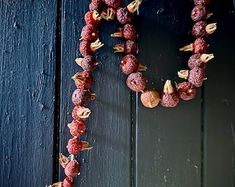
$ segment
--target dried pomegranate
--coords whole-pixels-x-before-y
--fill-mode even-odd
[[[133,19],[133,15],[130,13],[126,7],[122,8],[117,9],[117,14],[116,12],[117,20],[122,24],[124,24],[131,23]]]
[[[85,14],[84,19],[85,17],[85,23],[88,25],[92,25],[96,27],[100,24],[101,17],[97,11],[95,10],[93,11],[89,11]]]
[[[133,54],[137,54],[138,50],[137,43],[133,41],[129,40],[127,40],[125,44],[116,44],[113,48],[115,53],[117,53],[118,51],[118,53]]]
[[[157,91],[153,90],[147,90],[142,93],[141,94],[141,95],[140,99],[143,105],[148,108],[152,108],[156,107],[159,103],[161,99],[159,93]]]
[[[75,176],[80,174],[80,166],[78,162],[74,159],[70,161],[65,168],[65,169],[64,171],[66,176],[69,177],[75,177]]]
[[[199,67],[205,69],[208,62],[209,61],[214,58],[214,55],[212,54],[194,54],[189,58],[188,62],[188,66],[191,70],[192,69],[195,67]]]
[[[180,83],[177,85],[177,87],[180,98],[186,101],[189,100],[193,99],[196,95],[196,90],[194,86],[189,82],[185,82],[187,81]]]
[[[126,81],[127,86],[133,91],[138,92],[143,91],[145,89],[147,80],[146,79],[142,73],[141,72],[137,72],[135,73],[131,73],[128,77]]]
[[[167,80],[164,86],[164,89],[160,103],[162,106],[167,107],[174,107],[178,105],[176,104],[178,104],[180,100],[179,101],[179,96],[177,92],[174,91],[174,88],[173,88],[170,80]]]
[[[112,7],[116,9],[119,7],[120,7],[120,6],[122,2],[122,0],[104,0],[104,1],[107,6]]]
[[[205,7],[203,6],[195,6],[192,11],[191,13],[191,17],[194,22],[200,21],[206,18],[207,16],[207,12]]]
[[[189,82],[196,87],[201,87],[204,81],[205,79],[206,81],[205,73],[204,69],[203,69],[199,67],[194,67],[193,69],[189,71],[190,70],[182,70],[178,72],[179,77],[184,79],[188,79],[188,83]]]
[[[75,106],[72,112],[72,118],[75,120],[86,119],[90,116],[91,112],[92,111],[88,108],[81,106]]]
[[[208,24],[204,21],[200,21],[196,23],[195,23],[192,29],[192,35],[197,38],[201,37],[206,36],[209,34],[210,34],[214,33],[217,28],[217,24],[215,23]]]
[[[103,46],[105,44],[102,44],[99,40],[98,38],[95,42],[92,42],[84,40],[80,42],[80,52],[82,56],[85,56],[90,55],[97,50]]]
[[[194,0],[194,4],[196,5],[200,5],[204,6],[208,4],[209,4],[210,0]]]
[[[102,6],[103,2],[103,0],[92,0],[89,5],[89,10],[92,11],[96,10],[99,11]]]
[[[125,56],[121,59],[120,66],[121,69],[124,74],[129,75],[131,73],[138,71],[146,71],[146,66],[139,64],[137,59],[134,55],[130,54],[129,54]]]
[[[93,78],[90,72],[88,71],[81,71],[83,72],[78,72],[73,76],[72,77],[73,81],[74,79],[75,84],[78,89],[86,89],[84,90],[90,89],[93,83]]]
[[[92,25],[85,25],[82,29],[81,35],[81,39],[85,40],[90,41],[92,42],[97,40],[99,36],[99,34],[95,27]]]
[[[67,146],[67,151],[68,149],[69,154],[77,154],[81,151],[85,150],[89,150],[92,149],[92,145],[91,147],[89,143],[85,141],[81,141],[75,138],[71,138],[73,139],[69,139]]]
[[[207,50],[209,46],[209,44],[202,38],[197,38],[194,42],[179,49],[181,51],[193,51],[195,53],[205,53]]]
[[[73,179],[72,177],[66,177],[63,181],[63,187],[73,187],[74,186]]]
[[[115,34],[111,34],[111,37],[116,37],[123,38],[127,40],[130,40],[135,41],[137,37],[137,33],[135,28],[134,25],[130,24],[125,24],[123,28],[119,28],[119,31],[114,33]]]
[[[73,120],[72,122],[67,125],[70,131],[70,134],[75,137],[79,137],[79,136],[83,135],[86,129],[86,126],[84,120]]]
[[[75,61],[77,64],[78,65],[83,68],[84,71],[93,71],[96,67],[98,64],[98,63],[95,57],[90,55],[88,55],[83,58],[76,58]]]

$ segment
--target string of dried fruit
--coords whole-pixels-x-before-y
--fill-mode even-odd
[[[139,0],[135,0],[126,7],[121,7],[122,3],[122,0],[92,0],[89,5],[89,10],[84,17],[86,25],[82,28],[81,35],[81,40],[79,48],[82,58],[76,58],[75,61],[84,71],[77,72],[72,78],[76,86],[76,90],[72,93],[72,101],[74,105],[75,105],[73,109],[72,114],[73,121],[67,125],[70,131],[72,138],[68,140],[67,149],[69,156],[67,157],[61,153],[59,156],[59,163],[64,169],[66,177],[62,182],[58,182],[49,186],[52,187],[74,187],[74,177],[80,174],[80,165],[74,156],[84,150],[89,150],[93,148],[88,142],[80,140],[81,135],[83,135],[86,129],[86,120],[90,115],[92,111],[88,108],[84,106],[87,101],[91,101],[95,99],[95,93],[91,93],[91,88],[94,81],[92,75],[92,73],[95,69],[98,64],[97,60],[93,55],[94,52],[103,46],[99,39],[99,33],[98,28],[100,23],[102,19],[107,21],[112,20],[116,17],[120,22],[125,23],[132,21],[133,16],[135,12],[138,8],[140,3]],[[132,25],[126,25],[123,34],[124,39],[125,38],[130,40],[126,42],[126,45],[120,45],[118,49],[121,50],[121,48],[128,53],[128,51],[137,53],[137,47],[136,43],[131,40],[137,39],[137,34],[133,35],[127,35],[129,31],[133,30]],[[138,65],[137,69],[141,70],[142,66]]]
[[[175,85],[175,90],[170,80],[166,80],[162,94],[153,89],[145,88],[148,81],[145,77],[143,73],[147,68],[143,65],[139,64],[136,56],[138,51],[137,42],[136,44],[137,37],[137,33],[135,28],[133,24],[133,18],[130,12],[124,13],[128,10],[126,8],[122,8],[118,9],[117,14],[117,19],[123,26],[118,31],[111,35],[113,37],[117,37],[122,38],[127,40],[124,44],[118,44],[113,47],[115,52],[120,52],[125,54],[120,63],[120,68],[123,73],[128,76],[126,82],[127,86],[134,92],[141,92],[140,100],[145,107],[152,108],[156,107],[159,103],[165,107],[175,107],[180,101],[180,99],[185,100],[190,100],[194,98],[196,94],[196,88],[202,86],[204,80],[206,80],[205,73],[205,69],[208,62],[209,61],[214,58],[214,54],[205,54],[209,46],[204,38],[211,34],[215,31],[217,27],[216,23],[207,24],[206,20],[212,15],[212,13],[208,13],[205,6],[209,4],[209,0],[194,0],[194,7],[191,13],[191,18],[195,23],[192,29],[192,34],[196,39],[193,43],[180,48],[180,51],[192,51],[194,54],[189,58],[188,62],[188,66],[190,70],[182,70],[178,72],[178,76],[182,78],[187,80],[183,82]],[[136,7],[137,9],[141,2],[138,0],[138,4],[136,0]]]

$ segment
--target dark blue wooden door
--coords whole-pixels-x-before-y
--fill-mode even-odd
[[[182,102],[176,109],[168,109],[160,107],[151,110],[143,107],[139,101],[139,96],[129,91],[125,85],[125,78],[121,73],[118,66],[120,57],[113,54],[112,46],[120,41],[116,39],[111,39],[109,35],[116,30],[118,26],[115,22],[101,23],[101,40],[106,44],[97,54],[100,64],[98,69],[95,73],[95,83],[94,90],[98,98],[88,106],[92,109],[92,116],[88,121],[88,130],[84,138],[95,147],[92,151],[82,153],[79,157],[82,167],[81,174],[76,181],[76,186],[93,187],[233,187],[235,183],[235,123],[235,101],[234,97],[235,85],[235,26],[235,21],[233,1],[226,1],[212,0],[211,8],[215,14],[211,21],[218,21],[218,31],[209,38],[210,50],[216,57],[207,68],[208,79],[197,95],[196,99],[190,102]],[[43,186],[62,179],[64,174],[58,163],[58,155],[60,151],[66,153],[66,145],[69,135],[67,124],[71,119],[72,103],[70,99],[72,93],[75,88],[70,77],[79,69],[73,60],[80,55],[77,51],[81,29],[84,23],[83,16],[88,9],[88,0],[37,0],[23,1],[3,0],[0,3],[0,105],[0,162],[0,187],[34,187]],[[140,61],[148,66],[147,76],[153,86],[161,88],[165,79],[175,79],[177,70],[186,67],[188,54],[179,53],[177,49],[181,46],[192,41],[190,30],[192,24],[189,15],[193,5],[192,1],[160,0],[144,0],[142,4],[137,22],[139,35]]]

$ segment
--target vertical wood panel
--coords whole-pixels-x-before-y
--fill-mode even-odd
[[[76,185],[83,187],[89,187],[93,186],[98,187],[125,187],[130,186],[130,110],[130,92],[125,86],[124,81],[124,77],[121,73],[118,66],[118,60],[117,56],[113,54],[112,45],[118,41],[109,39],[111,33],[117,29],[116,24],[112,22],[110,23],[104,23],[100,26],[101,30],[101,41],[105,43],[105,47],[97,53],[97,58],[100,63],[98,69],[94,74],[95,82],[93,89],[97,96],[96,100],[88,105],[92,111],[91,117],[87,121],[88,130],[82,138],[90,142],[95,147],[91,151],[82,153],[78,158],[82,165],[81,174],[76,181]],[[70,77],[77,71],[81,70],[74,62],[75,57],[79,57],[79,53],[76,54],[76,49],[79,43],[80,33],[84,23],[83,17],[88,8],[88,0],[63,0],[62,7],[62,59],[61,72],[62,76],[61,95],[61,133],[60,146],[62,152],[67,153],[66,146],[67,142],[70,137],[66,125],[71,119],[71,113],[73,106],[71,99],[71,95],[75,87]],[[63,169],[60,167],[60,177],[63,178],[64,174]]]
[[[164,187],[169,186],[174,187],[178,186],[183,187],[199,187],[201,180],[201,95],[199,90],[195,100],[188,102],[181,102],[180,105],[173,109],[169,109],[160,107],[151,110],[143,107],[141,103],[137,100],[136,127],[136,187]],[[177,80],[177,71],[188,66],[186,63],[190,54],[179,54],[178,48],[194,40],[189,33],[192,26],[190,18],[190,13],[193,6],[193,2],[183,1],[160,1],[144,1],[140,9],[139,26],[139,39],[140,53],[139,58],[141,63],[147,64],[148,68],[147,75],[150,81],[149,85],[162,90],[165,79]]]
[[[0,47],[1,51],[0,56],[0,132],[0,145],[1,149],[0,156],[0,186],[16,187],[43,186],[52,182],[52,164],[53,142],[53,113],[54,107],[53,98],[54,92],[55,60],[55,30],[56,4],[54,0],[50,1],[17,1],[5,0],[0,2]]]
[[[205,85],[205,102],[204,107],[205,111],[204,115],[205,121],[205,172],[205,176],[204,187],[220,187],[222,186],[231,187],[235,186],[235,111],[235,100],[234,96],[235,86],[235,49],[234,44],[235,38],[234,34],[235,30],[234,26],[235,22],[235,17],[232,13],[233,8],[232,1],[228,1],[221,3],[221,1],[213,1],[213,9],[215,13],[215,16],[213,20],[218,21],[218,30],[215,35],[210,38],[211,50],[215,53],[216,59],[208,68],[208,80]]]

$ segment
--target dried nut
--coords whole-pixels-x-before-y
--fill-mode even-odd
[[[139,8],[139,7],[142,2],[142,0],[135,0],[131,2],[127,7],[128,11],[132,13],[135,13]]]
[[[157,91],[153,90],[147,90],[142,93],[140,98],[143,105],[148,108],[152,108],[156,107],[159,103],[161,99],[159,93]]]
[[[63,183],[61,182],[57,182],[53,184],[48,186],[49,187],[63,187]]]
[[[103,19],[107,21],[114,20],[116,13],[116,11],[112,8],[108,8],[102,12],[101,15],[102,19]]]

